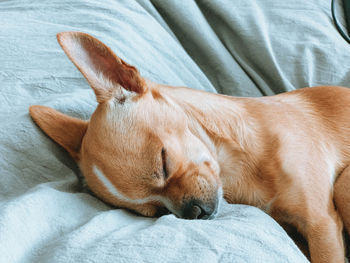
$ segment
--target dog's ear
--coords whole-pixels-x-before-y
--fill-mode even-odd
[[[77,32],[64,32],[57,34],[57,39],[63,50],[88,81],[95,93],[99,104],[111,98],[115,90],[120,90],[120,86],[128,91],[135,92],[142,95],[146,90],[145,82],[135,67],[131,66],[115,55],[112,50],[100,41],[93,37],[85,33]]]
[[[84,136],[88,126],[88,121],[85,121],[65,115],[51,108],[43,106],[34,105],[29,108],[30,115],[36,124],[52,139],[57,143],[67,150],[74,160],[77,162],[80,160],[80,151],[82,140]]]

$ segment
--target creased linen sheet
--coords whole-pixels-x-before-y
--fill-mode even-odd
[[[88,119],[96,105],[94,94],[78,71],[63,53],[55,38],[56,33],[63,31],[82,31],[94,35],[111,47],[119,56],[138,68],[142,75],[154,81],[239,96],[256,96],[269,95],[302,87],[323,84],[350,85],[350,47],[337,32],[331,21],[329,1],[305,0],[282,1],[276,0],[257,1],[251,0],[221,1],[169,1],[55,0],[50,1],[2,0],[0,7],[0,262],[221,262],[308,262],[281,227],[271,218],[257,208],[223,203],[217,219],[205,221],[176,219],[172,214],[158,219],[136,216],[127,211],[108,206],[82,189],[77,179],[78,169],[67,153],[41,132],[29,118],[28,107],[35,104],[50,106],[70,116]]]

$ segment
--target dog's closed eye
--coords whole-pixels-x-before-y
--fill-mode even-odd
[[[167,156],[165,148],[163,147],[161,151],[162,164],[163,174],[165,181],[168,177],[167,162],[166,158],[167,160]]]

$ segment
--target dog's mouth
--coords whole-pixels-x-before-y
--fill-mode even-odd
[[[171,212],[165,207],[159,207],[157,210],[156,215],[155,213],[155,217],[159,217],[171,214]]]

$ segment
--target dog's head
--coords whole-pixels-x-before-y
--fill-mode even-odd
[[[193,133],[189,126],[190,119],[180,106],[175,103],[161,91],[160,85],[152,83],[142,78],[137,69],[120,59],[106,45],[89,35],[77,32],[58,33],[58,41],[67,55],[86,78],[96,94],[98,105],[90,120],[84,121],[70,117],[44,106],[31,106],[30,113],[33,119],[47,135],[67,150],[80,167],[90,189],[103,200],[115,206],[127,208],[146,216],[155,216],[165,208],[181,218],[208,218],[216,212],[221,186],[217,164],[205,143]]]

